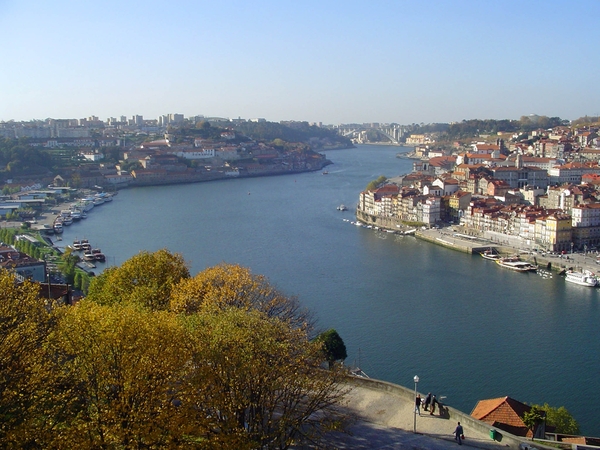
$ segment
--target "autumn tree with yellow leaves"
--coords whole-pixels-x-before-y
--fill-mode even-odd
[[[16,285],[14,275],[5,270],[0,270],[0,447],[18,447],[17,443],[28,438],[27,430],[30,424],[30,420],[37,405],[36,393],[42,388],[39,374],[42,369],[43,353],[42,347],[51,330],[51,318],[46,304],[40,299],[38,286],[28,281]]]
[[[284,296],[265,279],[240,266],[221,264],[191,277],[182,256],[163,250],[154,253],[142,252],[118,267],[109,269],[90,283],[89,296],[73,307],[57,307],[41,304],[29,285],[17,286],[11,276],[4,274],[0,282],[14,303],[25,298],[34,314],[21,314],[12,332],[14,346],[23,341],[19,364],[3,351],[0,378],[4,392],[31,392],[21,400],[3,395],[0,399],[2,418],[0,445],[7,448],[112,448],[285,449],[295,442],[317,442],[326,431],[339,428],[343,421],[335,406],[344,395],[342,370],[323,370],[324,355],[321,343],[310,339],[314,321],[295,298]],[[10,377],[9,366],[18,369],[19,377]],[[9,308],[2,310],[3,317],[11,317]]]

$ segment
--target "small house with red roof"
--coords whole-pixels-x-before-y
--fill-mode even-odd
[[[545,438],[545,427],[544,423],[539,424],[534,430],[534,432],[528,429],[523,420],[524,415],[531,410],[531,406],[527,405],[507,396],[493,399],[481,400],[477,403],[470,415],[476,419],[482,421],[516,436],[521,436],[531,438]]]

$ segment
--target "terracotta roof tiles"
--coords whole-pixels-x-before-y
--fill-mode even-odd
[[[529,431],[523,422],[522,418],[525,413],[529,411],[531,407],[511,398],[507,396],[499,398],[484,400],[479,401],[470,415],[477,419],[519,436],[531,436],[531,431]]]

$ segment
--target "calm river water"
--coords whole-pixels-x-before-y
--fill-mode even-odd
[[[370,376],[413,388],[413,375],[420,376],[419,391],[435,393],[448,404],[469,413],[479,399],[510,396],[523,402],[565,406],[579,422],[584,434],[600,436],[600,425],[596,408],[600,401],[600,291],[566,284],[562,278],[545,279],[534,274],[513,273],[500,268],[492,262],[416,240],[352,226],[342,218],[352,219],[359,192],[372,180],[381,175],[392,177],[411,171],[412,161],[394,157],[401,147],[361,146],[354,149],[325,152],[334,165],[327,167],[329,174],[315,173],[181,185],[126,189],[111,202],[91,210],[86,220],[65,229],[63,243],[85,237],[107,255],[107,264],[120,264],[142,250],[154,251],[163,248],[182,253],[194,274],[220,262],[239,263],[268,278],[286,294],[298,296],[302,303],[315,312],[321,329],[335,328],[346,342],[349,364],[358,364]],[[350,207],[346,213],[335,210],[341,203]]]

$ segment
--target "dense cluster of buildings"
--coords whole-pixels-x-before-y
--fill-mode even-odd
[[[16,122],[0,122],[0,136],[12,138],[26,137],[28,146],[45,148],[72,148],[87,164],[66,168],[61,176],[51,180],[42,179],[43,184],[52,183],[59,186],[66,184],[76,187],[91,188],[98,185],[117,189],[131,185],[150,185],[192,182],[234,177],[254,176],[318,170],[329,163],[322,154],[309,151],[300,143],[295,149],[291,144],[284,150],[252,140],[240,135],[231,129],[227,129],[218,136],[208,139],[178,134],[174,136],[169,133],[180,125],[208,121],[219,124],[246,121],[242,119],[232,120],[199,116],[184,118],[183,114],[168,114],[160,117],[156,120],[146,120],[141,116],[133,116],[130,120],[122,116],[119,120],[113,118],[103,121],[94,116],[86,119],[48,119],[44,121]],[[105,163],[106,152],[116,150],[120,164]],[[139,141],[155,136],[160,138],[138,145],[127,144],[127,139],[135,135]],[[7,180],[9,184],[24,184],[41,180]],[[250,119],[249,121],[260,122],[265,119]]]
[[[583,250],[600,245],[600,141],[597,128],[583,128],[575,130],[560,127],[552,130],[537,130],[525,141],[512,142],[507,146],[500,138],[493,144],[481,142],[471,144],[468,148],[445,152],[422,146],[415,149],[412,173],[374,189],[360,192],[358,208],[359,218],[376,221],[378,217],[432,226],[438,222],[461,224],[468,232],[496,240],[504,236],[514,238],[549,251]]]
[[[226,122],[233,123],[246,121],[246,119],[230,119],[207,117],[201,115],[186,117],[182,114],[174,113],[159,116],[157,119],[146,119],[141,115],[135,115],[130,117],[122,116],[118,118],[112,117],[102,120],[95,116],[79,119],[52,119],[25,121],[0,121],[0,136],[8,138],[28,138],[39,145],[46,146],[52,146],[59,142],[71,143],[74,138],[89,144],[89,146],[100,145],[114,145],[106,143],[120,140],[114,137],[127,133],[142,133],[151,134],[163,132],[170,126],[180,126],[186,122],[195,123],[202,121],[210,121],[214,123]],[[265,121],[265,119],[248,119],[248,121]]]

